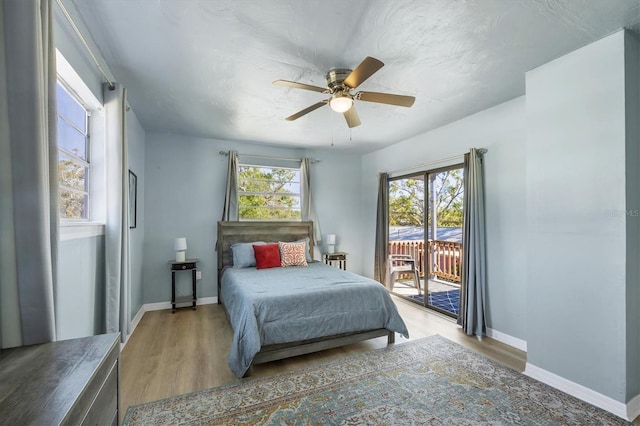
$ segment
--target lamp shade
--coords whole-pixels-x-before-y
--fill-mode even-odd
[[[326,242],[327,245],[335,245],[336,243],[336,235],[332,234],[328,234],[330,235],[327,235]]]
[[[339,113],[343,113],[350,109],[353,104],[353,99],[346,95],[335,95],[330,101],[330,107],[335,111]]]
[[[187,245],[186,238],[184,237],[179,237],[181,238],[176,238],[174,244],[174,249],[177,251],[182,251],[187,249]]]

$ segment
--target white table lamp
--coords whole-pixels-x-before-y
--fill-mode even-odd
[[[326,238],[327,252],[328,253],[330,254],[335,252],[336,237],[337,236],[333,234],[329,234]]]
[[[185,260],[185,252],[187,248],[186,238],[184,237],[179,237],[181,238],[176,238],[174,244],[174,248],[176,252],[176,262],[184,262]]]

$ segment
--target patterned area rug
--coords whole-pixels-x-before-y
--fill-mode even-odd
[[[277,425],[292,424],[349,425],[372,424],[490,425],[624,425],[628,423],[606,412],[545,385],[439,336],[425,338],[343,358],[329,363],[272,376],[244,380],[224,387],[214,388],[131,407],[127,410],[124,425],[207,424],[258,424]]]

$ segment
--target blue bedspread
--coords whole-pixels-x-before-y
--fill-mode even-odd
[[[376,281],[320,263],[310,263],[308,267],[284,267],[258,270],[254,268],[228,269],[223,274],[221,285],[222,299],[229,313],[234,333],[228,363],[235,376],[242,377],[250,366],[254,357],[260,350],[262,345],[292,342],[345,333],[385,328],[408,337],[408,331],[386,289]]]

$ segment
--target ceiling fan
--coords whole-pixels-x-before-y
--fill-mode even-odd
[[[276,80],[272,84],[314,91],[332,95],[327,99],[323,100],[304,109],[286,118],[287,121],[293,121],[327,104],[335,111],[344,115],[349,128],[359,126],[361,122],[353,104],[354,100],[359,100],[406,107],[411,107],[415,101],[415,97],[409,96],[376,92],[360,91],[354,94],[350,93],[385,65],[378,59],[367,57],[354,70],[346,69],[332,69],[326,75],[327,88],[284,80]]]

